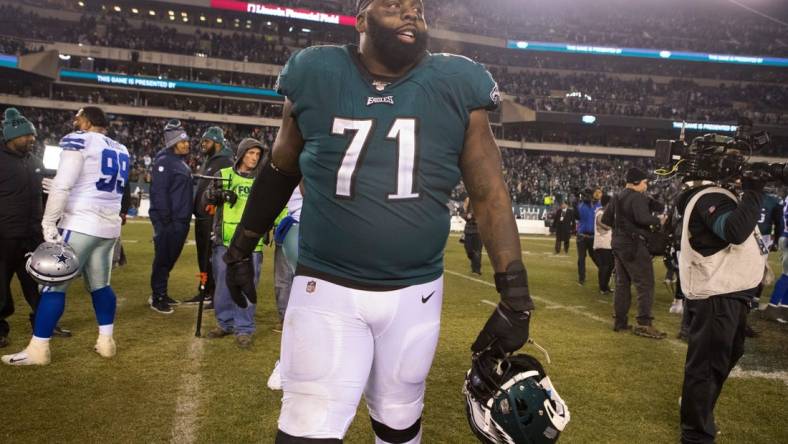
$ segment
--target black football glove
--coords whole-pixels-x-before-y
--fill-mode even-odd
[[[518,350],[525,344],[529,336],[529,327],[531,311],[535,308],[528,289],[527,273],[521,261],[510,263],[505,273],[495,273],[496,288],[501,296],[501,301],[486,323],[484,327],[470,348],[475,354],[488,350],[492,356],[500,357]]]
[[[256,304],[257,300],[256,289],[254,283],[254,266],[251,256],[259,241],[259,236],[254,236],[239,225],[235,233],[226,253],[222,258],[227,266],[226,275],[226,283],[232,299],[240,308],[247,308],[249,303]]]
[[[226,283],[232,299],[240,308],[247,308],[249,303],[256,304],[257,299],[256,290],[254,283],[254,271],[253,262],[250,257],[243,260],[227,264],[226,275]]]
[[[475,353],[479,353],[489,349],[490,356],[497,357],[503,357],[520,349],[526,342],[529,336],[529,326],[531,311],[518,312],[510,309],[503,303],[499,303],[472,345],[471,350]]]

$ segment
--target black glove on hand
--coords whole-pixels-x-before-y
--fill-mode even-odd
[[[250,302],[256,304],[257,299],[254,281],[254,266],[251,256],[259,241],[259,236],[254,236],[254,233],[248,232],[239,224],[226,253],[222,258],[227,266],[226,275],[226,283],[232,299],[240,308],[246,308]]]
[[[526,271],[521,261],[510,263],[505,272],[495,274],[496,288],[502,297],[500,302],[471,347],[472,352],[478,353],[488,348],[494,356],[501,357],[505,354],[515,352],[524,345],[529,336],[529,326],[530,318],[534,305],[529,292]]]
[[[256,293],[256,289],[254,283],[254,271],[253,262],[249,257],[240,261],[227,264],[226,275],[226,283],[232,299],[239,307],[246,308],[250,302],[255,305],[257,300]]]
[[[530,311],[518,312],[510,309],[503,303],[499,303],[475,341],[471,347],[471,349],[474,353],[478,353],[490,348],[490,355],[496,357],[503,357],[505,354],[512,353],[520,349],[526,342],[529,336]]]
[[[232,206],[236,203],[238,199],[238,194],[231,190],[223,190],[222,194],[222,198],[223,202],[229,203]]]

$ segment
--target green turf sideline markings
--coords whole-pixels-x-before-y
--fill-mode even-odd
[[[531,295],[532,299],[544,303],[548,309],[562,309],[570,312],[608,325],[612,323],[610,320],[606,320],[587,311],[580,309],[575,306],[566,306],[537,296]],[[492,287],[495,287],[492,283],[478,279],[463,275],[463,274],[446,269],[446,273],[454,275],[476,282]],[[664,340],[675,347],[686,348],[686,344],[674,339],[666,339]]]
[[[604,323],[609,323],[609,321],[585,311],[568,306],[561,305],[547,299],[531,295],[533,299],[542,303],[546,304],[547,308],[556,309],[563,309],[576,314]],[[445,270],[446,273],[457,276],[494,288],[495,285],[486,281],[467,276],[461,273],[446,269]]]
[[[788,372],[784,371],[766,372],[758,371],[742,370],[740,367],[736,366],[729,376],[744,379],[762,378],[781,381],[788,386]],[[611,322],[579,308],[583,306],[566,306],[552,302],[547,299],[531,295],[531,297],[535,300],[546,304],[546,308],[551,309],[563,309],[568,311],[588,318],[606,324]],[[494,287],[493,283],[467,276],[461,273],[445,269],[445,273],[453,275],[488,286]],[[664,341],[675,347],[686,349],[686,344],[680,341],[673,339],[665,339]]]
[[[788,372],[784,371],[765,372],[754,370],[743,370],[740,366],[736,365],[730,374],[730,377],[735,378],[751,379],[754,378],[762,378],[780,381],[788,386]]]
[[[175,414],[170,443],[175,444],[192,444],[197,442],[197,435],[198,415],[200,403],[202,376],[200,372],[200,367],[204,351],[204,341],[200,338],[192,338],[187,353],[188,365],[182,375],[182,379],[176,404]]]

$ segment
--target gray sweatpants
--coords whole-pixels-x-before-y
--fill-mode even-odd
[[[274,292],[280,321],[283,321],[286,309],[288,304],[294,272],[290,267],[284,255],[283,248],[275,245],[274,268],[274,283],[275,285]]]
[[[637,300],[638,310],[637,321],[638,325],[647,326],[651,325],[653,318],[652,311],[654,300],[654,275],[652,259],[650,254],[644,245],[638,245],[633,255],[629,252],[614,250],[615,260],[616,284],[614,298],[614,309],[615,327],[621,328],[628,325],[628,314],[631,304],[631,285],[634,285],[637,292]]]

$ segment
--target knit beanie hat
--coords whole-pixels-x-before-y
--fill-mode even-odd
[[[630,168],[626,174],[626,182],[632,184],[637,184],[644,180],[648,178],[647,173],[642,170],[638,168]]]
[[[215,126],[211,126],[203,133],[202,139],[206,139],[211,140],[219,144],[224,146],[225,142],[224,134],[223,130],[219,127]]]
[[[176,119],[168,121],[164,129],[165,148],[170,148],[177,144],[178,142],[183,140],[188,142],[189,138],[180,121]]]
[[[30,134],[37,135],[36,129],[31,122],[27,119],[15,108],[7,108],[4,113],[4,119],[2,123],[3,129],[3,138],[7,141]]]

